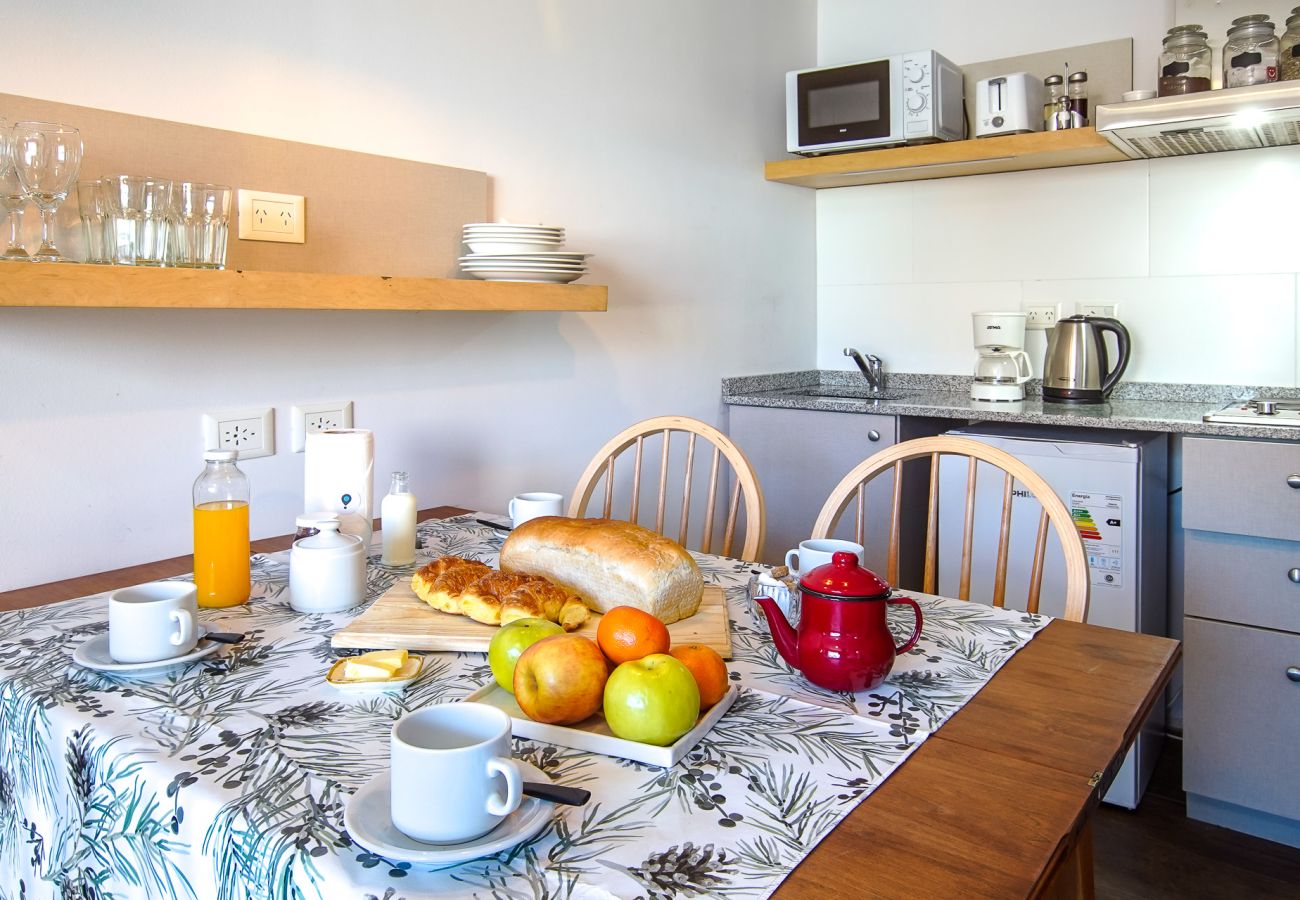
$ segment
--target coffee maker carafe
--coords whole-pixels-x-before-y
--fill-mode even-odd
[[[1027,314],[1020,312],[984,312],[972,314],[974,343],[977,354],[971,390],[972,399],[984,401],[1019,401],[1025,398],[1024,384],[1031,378],[1029,358],[1023,349]]]

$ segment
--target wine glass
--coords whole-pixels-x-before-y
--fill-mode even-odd
[[[76,181],[82,156],[83,144],[78,130],[66,125],[30,121],[17,123],[14,130],[14,163],[20,183],[42,214],[42,244],[31,259],[46,262],[76,262],[62,255],[54,243],[51,233],[55,213]]]
[[[30,257],[20,240],[23,209],[27,202],[27,196],[18,181],[13,159],[13,135],[12,126],[5,119],[0,119],[0,209],[4,210],[8,217],[10,234],[7,248],[0,255],[0,259],[16,261],[30,261]]]

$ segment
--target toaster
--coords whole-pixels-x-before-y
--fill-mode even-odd
[[[978,80],[976,87],[975,136],[979,138],[1041,130],[1043,98],[1044,98],[1042,81],[1028,72],[1019,72]]]

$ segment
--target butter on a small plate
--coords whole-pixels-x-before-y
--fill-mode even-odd
[[[344,673],[350,661],[355,661],[357,657],[347,657],[337,660],[327,674],[326,681],[341,691],[357,693],[368,693],[400,690],[415,680],[422,672],[424,657],[417,655],[409,655],[404,663],[390,674],[379,675],[386,671],[381,667],[375,667],[376,677],[352,678],[343,678]]]

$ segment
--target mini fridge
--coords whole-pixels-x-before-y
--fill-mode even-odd
[[[1014,455],[1044,478],[1070,510],[1087,555],[1090,580],[1089,624],[1165,636],[1167,601],[1166,576],[1168,465],[1168,439],[1162,434],[980,423],[946,432],[986,443]],[[971,599],[987,601],[991,597],[1002,504],[1003,476],[992,467],[981,463],[977,472]],[[1161,748],[1164,731],[1164,703],[1158,703],[1103,799],[1109,803],[1134,809],[1145,790]],[[1005,604],[1023,609],[1028,594],[1029,574],[1041,505],[1018,485],[1013,487],[1010,558]],[[965,516],[952,510],[963,509],[968,463],[956,457],[945,457],[940,467],[940,510],[940,546],[961,546]],[[1050,530],[1039,612],[1059,617],[1064,607],[1064,565],[1059,545]],[[956,597],[961,553],[940,553],[938,593]]]

